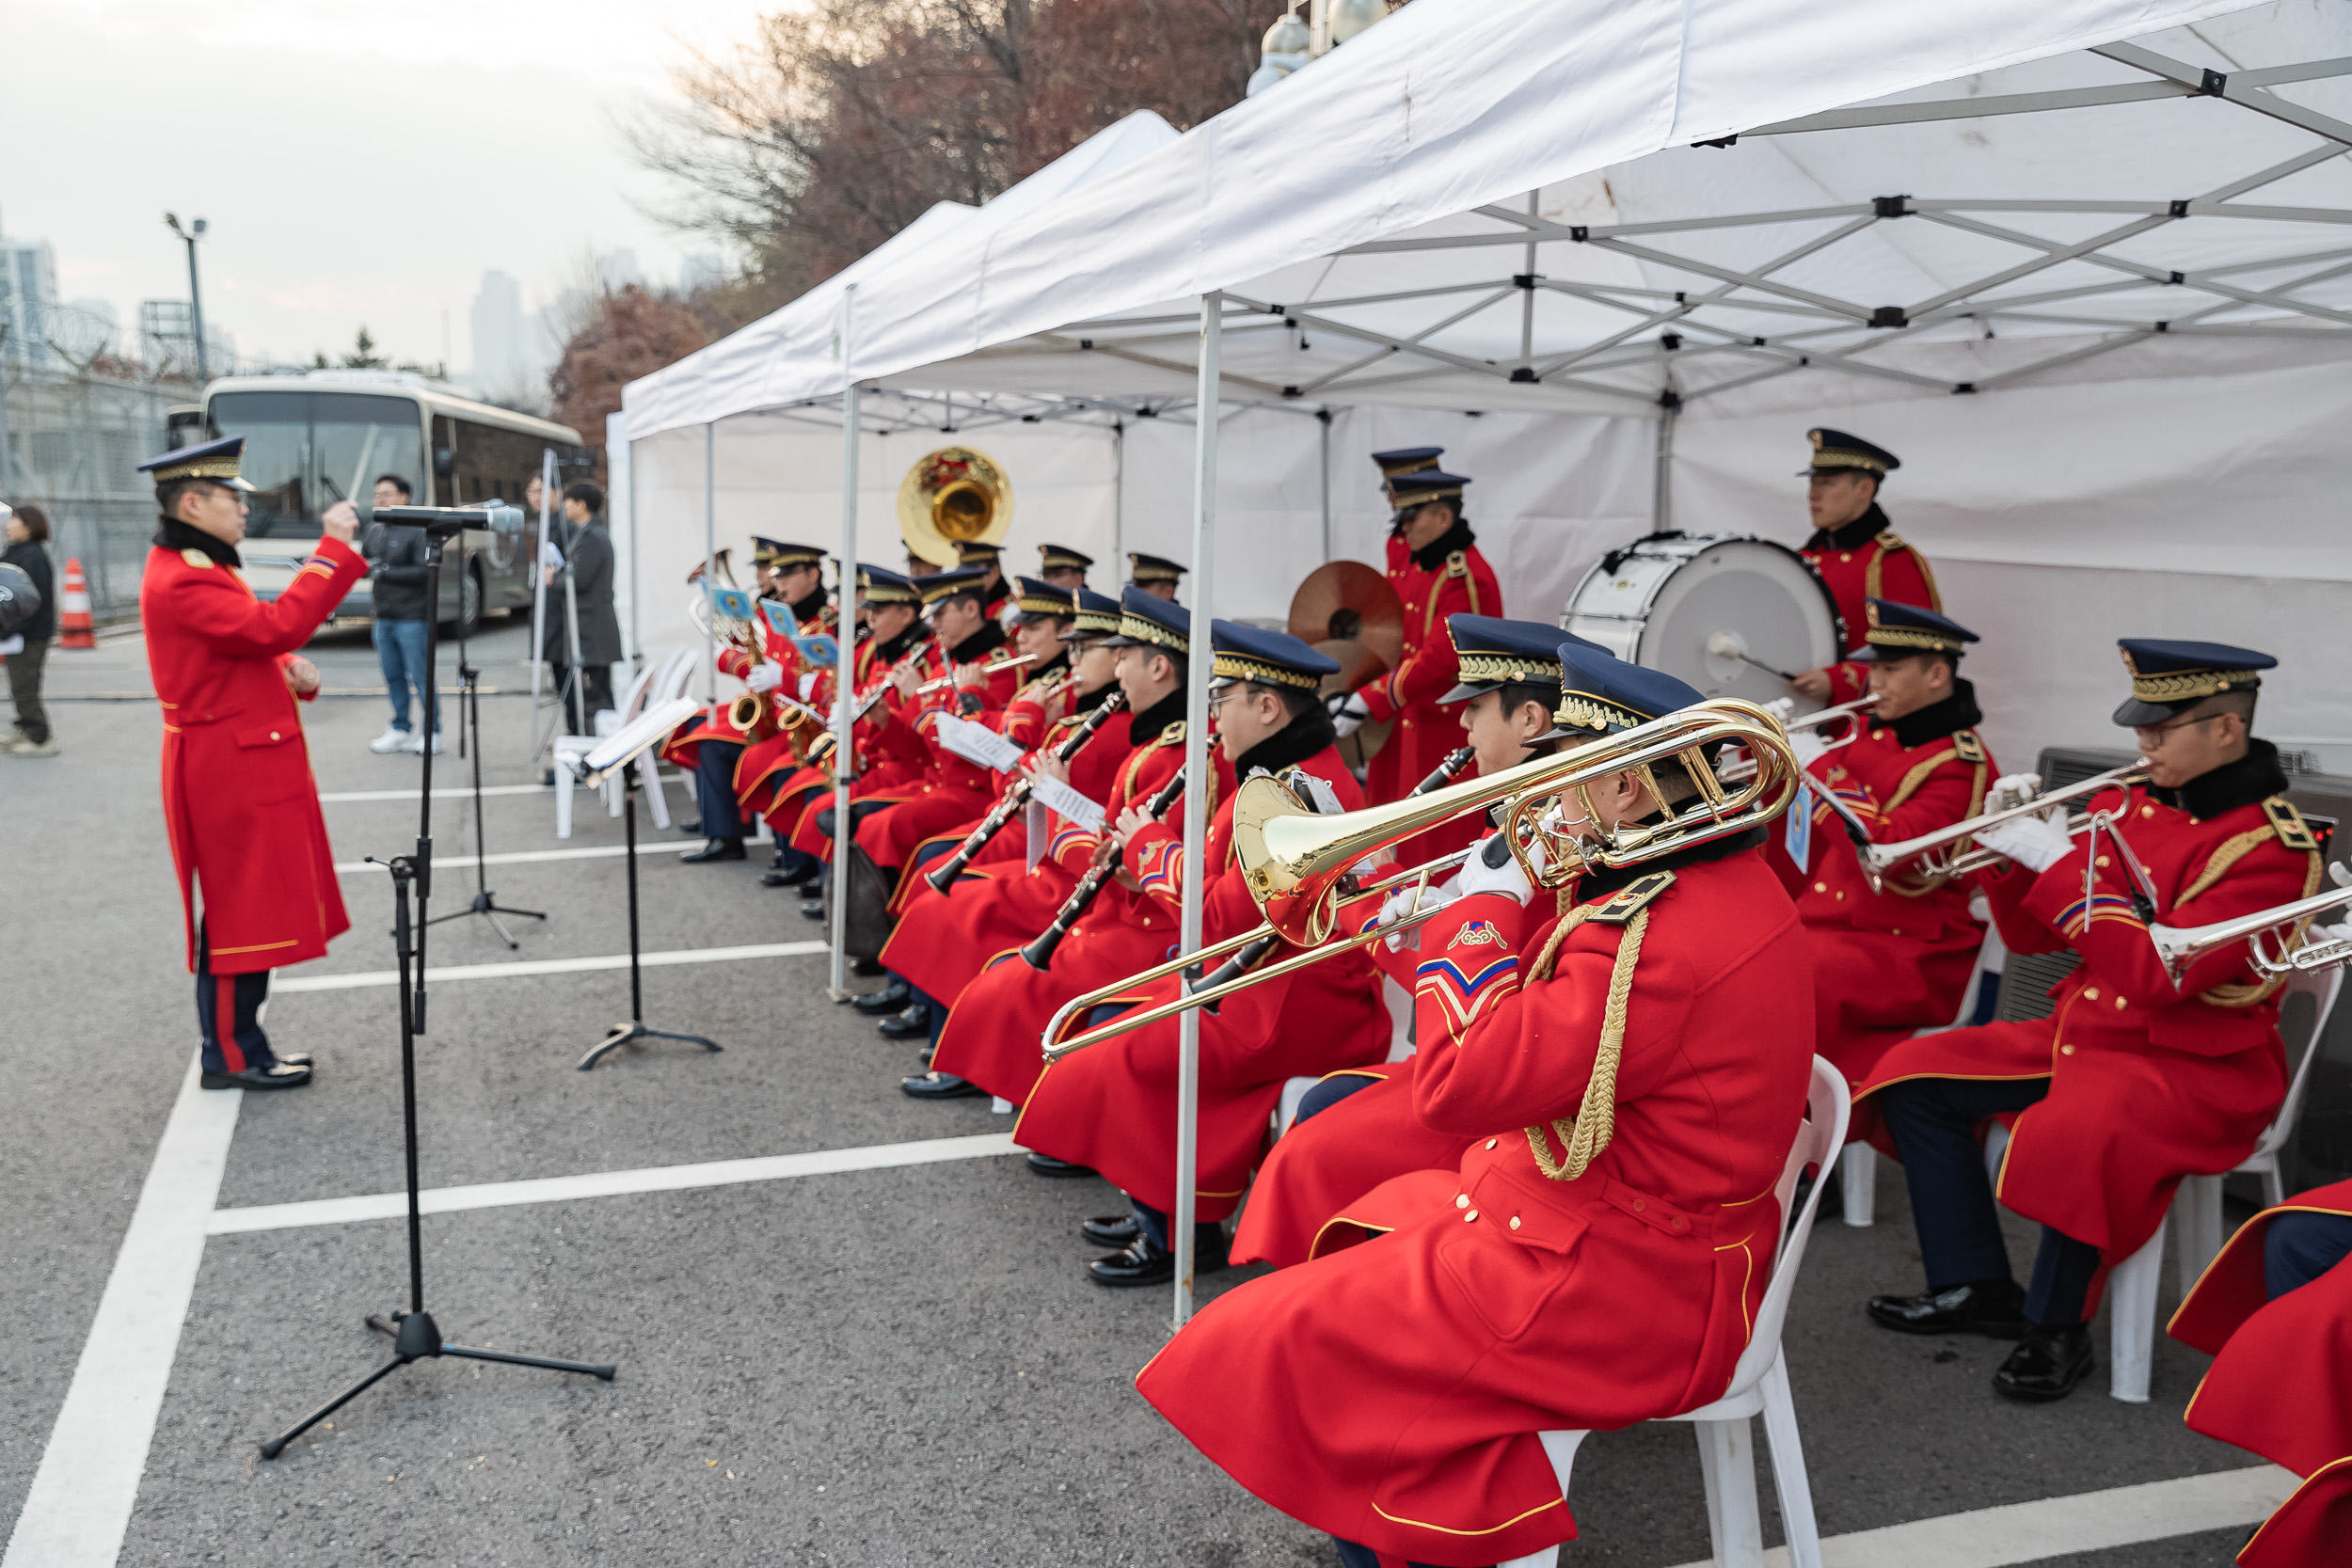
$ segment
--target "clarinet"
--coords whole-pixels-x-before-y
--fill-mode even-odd
[[[1282,940],[1277,933],[1269,932],[1243,947],[1203,981],[1186,982],[1186,994],[1231,982],[1256,968]],[[1406,799],[1423,796],[1453,782],[1474,757],[1474,747],[1465,746],[1450,753],[1438,768],[1407,793]],[[1207,1004],[1207,1010],[1214,1011],[1217,1004]]]
[[[1028,800],[1035,787],[1032,779],[1025,777],[1016,780],[989,816],[965,838],[950,857],[926,878],[936,892],[945,894],[972,860]],[[1125,707],[1124,691],[1114,689],[1070,737],[1052,752],[1054,759],[1065,765],[1073,759],[1106,721]]]
[[[891,689],[887,673],[873,689],[858,700],[850,715],[850,727],[852,731],[882,699]],[[835,738],[831,721],[827,721],[822,736],[811,742],[809,753],[803,761],[810,766],[819,765],[832,754]],[[891,664],[891,672],[911,660],[919,660],[931,647],[933,640],[926,637],[911,646]]]
[[[1021,958],[1035,971],[1046,972],[1058,946],[1104,887],[1115,878],[1120,863],[1116,856],[1088,870],[1047,928],[1021,950]],[[1181,768],[1145,803],[1145,813],[1156,820],[1165,815],[1184,789],[1184,775]]]

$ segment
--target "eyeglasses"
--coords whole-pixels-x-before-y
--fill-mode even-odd
[[[2135,735],[2143,750],[2152,750],[2161,746],[2171,733],[2192,725],[2210,722],[2227,716],[2216,713],[2196,717],[2178,718],[2156,726],[2135,726]]]

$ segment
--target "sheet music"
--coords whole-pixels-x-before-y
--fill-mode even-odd
[[[1104,810],[1102,805],[1080,793],[1065,782],[1046,776],[1040,776],[1034,781],[1032,801],[1040,801],[1066,818],[1094,832],[1101,832],[1105,819]],[[1040,836],[1033,831],[1033,842]]]
[[[942,713],[936,721],[936,735],[940,743],[958,756],[995,770],[1010,771],[1025,753],[1018,744],[982,725]]]

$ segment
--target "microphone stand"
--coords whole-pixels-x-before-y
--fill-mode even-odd
[[[457,534],[460,594],[457,631],[461,689],[461,724],[458,731],[461,756],[469,759],[476,848],[476,890],[468,908],[425,922],[438,924],[478,915],[486,919],[511,950],[518,950],[519,943],[500,916],[503,914],[547,921],[547,912],[498,905],[494,892],[486,888],[486,844],[485,840],[478,697],[480,671],[469,662],[467,618],[462,605],[467,578],[464,534]],[[437,601],[431,611],[437,626]],[[429,749],[435,736],[428,736],[426,744]]]
[[[389,1317],[370,1313],[365,1325],[394,1339],[392,1358],[260,1447],[263,1459],[277,1459],[292,1441],[395,1370],[423,1359],[446,1355],[583,1374],[611,1382],[616,1368],[466,1347],[448,1342],[425,1307],[422,1278],[415,1038],[426,1031],[425,913],[429,897],[432,857],[431,819],[433,752],[429,737],[437,726],[437,682],[427,678],[425,710],[427,741],[422,752],[419,829],[412,855],[396,857],[388,863],[395,894],[394,936],[399,980],[402,1080],[406,1186],[406,1234],[409,1272],[409,1307]],[[438,590],[443,540],[439,531],[428,531],[426,669],[431,672],[437,650]],[[433,509],[403,509],[418,515],[407,520],[438,522],[447,515]]]

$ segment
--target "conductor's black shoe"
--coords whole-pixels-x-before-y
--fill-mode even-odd
[[[1994,1387],[2004,1396],[2025,1402],[2044,1402],[2063,1398],[2093,1371],[2094,1361],[2089,1327],[2080,1323],[2055,1327],[2031,1325],[1993,1377]]]
[[[904,1079],[901,1084],[902,1092],[913,1098],[934,1100],[984,1097],[989,1091],[956,1075],[933,1072],[922,1076]]]
[[[701,849],[679,855],[680,863],[691,864],[726,861],[741,861],[747,859],[747,851],[741,838],[726,839],[707,839]]]
[[[307,1085],[312,1077],[310,1067],[295,1066],[282,1060],[266,1069],[249,1068],[241,1071],[217,1073],[207,1070],[201,1073],[201,1087],[210,1090],[236,1088],[262,1090],[290,1089]]]
[[[799,912],[805,918],[814,922],[825,921],[827,911],[824,900],[820,897],[806,899],[801,904]]]
[[[2023,1315],[2024,1291],[2013,1280],[2000,1279],[1918,1292],[1909,1296],[1876,1296],[1869,1299],[1865,1309],[1874,1323],[1896,1331],[1918,1335],[1975,1334],[1996,1338],[2019,1338],[2032,1326]]]
[[[928,1005],[914,1002],[897,1013],[879,1021],[877,1030],[886,1038],[902,1039],[930,1037],[930,1014]]]
[[[771,868],[761,877],[761,886],[772,888],[797,887],[806,884],[818,875],[818,866],[812,863],[792,871]]]
[[[912,1002],[912,988],[903,978],[895,976],[882,990],[858,996],[850,1003],[856,1011],[872,1016],[879,1016],[902,1010]]]
[[[1139,1224],[1135,1214],[1131,1212],[1118,1215],[1090,1217],[1083,1221],[1080,1227],[1083,1238],[1092,1245],[1112,1250],[1122,1250],[1134,1244],[1140,1237]]]
[[[1048,1178],[1065,1178],[1087,1177],[1096,1174],[1093,1168],[1060,1160],[1033,1150],[1026,1157],[1026,1163],[1032,1174]]]

